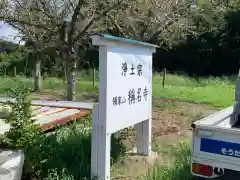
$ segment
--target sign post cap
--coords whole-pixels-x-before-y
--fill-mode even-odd
[[[159,46],[152,44],[144,42],[134,40],[120,37],[118,37],[110,35],[98,33],[93,33],[95,34],[91,34],[90,36],[92,39],[92,43],[95,45],[106,45],[110,42],[109,41],[113,42],[113,41],[117,42],[121,42],[122,43],[136,45],[141,46],[145,46],[146,48],[155,49]]]

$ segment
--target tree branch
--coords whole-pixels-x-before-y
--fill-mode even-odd
[[[132,32],[134,40],[135,39],[137,39],[136,29],[135,29],[131,23],[130,22],[129,26]]]
[[[70,45],[72,43],[72,39],[71,37],[74,32],[75,28],[75,26],[80,10],[83,4],[83,0],[78,0],[78,3],[75,9],[74,10],[74,11],[70,25],[70,29],[68,35],[68,41]]]
[[[72,9],[73,10],[74,10],[74,6],[72,2],[70,1],[72,0],[68,0],[69,3]]]
[[[22,33],[26,32],[25,31],[14,24],[10,22],[8,22],[8,24],[16,29]]]
[[[94,22],[95,13],[93,13],[93,14],[89,20],[88,22],[83,29],[76,37],[73,42],[76,43],[83,35],[84,37],[84,35],[86,32],[91,26]]]
[[[19,7],[23,8],[23,7],[19,1],[18,0],[14,0],[14,1]]]
[[[53,19],[57,21],[58,22],[56,17],[53,16],[49,14],[43,10],[36,8],[31,8],[34,10],[42,13],[46,16],[51,20]]]
[[[143,27],[142,28],[139,33],[141,40],[145,39],[144,38],[144,35],[147,29],[147,25],[145,23],[141,25],[142,24],[139,24]]]
[[[74,43],[78,41],[86,32],[91,26],[94,22],[95,21],[99,20],[107,15],[112,9],[117,8],[120,4],[121,6],[121,3],[123,2],[119,1],[118,2],[108,8],[101,13],[97,16],[95,15],[95,11],[88,22],[83,29],[76,37],[74,41]]]
[[[101,13],[102,18],[103,17],[107,15],[112,9],[115,9],[119,7],[122,3],[122,1],[118,1],[118,2],[111,6]],[[99,16],[99,18],[100,18],[100,17]]]
[[[117,30],[119,33],[120,34],[124,36],[126,36],[126,35],[123,31],[121,27],[119,25],[116,20],[114,20],[113,16],[109,16],[109,17]]]
[[[53,30],[45,26],[40,24],[35,24],[30,22],[22,21],[24,20],[19,20],[11,18],[5,18],[1,19],[1,18],[0,16],[0,20],[4,20],[5,22],[10,23],[15,23],[13,22],[25,25],[32,26],[37,28],[44,29],[48,31],[52,31]]]
[[[174,22],[173,21],[169,21],[163,26],[162,26],[154,32],[152,36],[147,40],[150,42],[151,42],[156,39],[159,34],[168,26],[172,25]]]

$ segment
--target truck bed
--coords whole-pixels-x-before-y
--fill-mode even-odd
[[[236,128],[236,129],[240,128],[240,121],[238,116],[236,115],[235,114],[235,110],[234,112],[235,107],[234,106],[236,105],[234,105],[227,108],[217,112],[207,117],[193,123],[194,125],[199,126],[211,126],[221,128],[232,129]]]
[[[217,167],[225,169],[230,169],[240,171],[240,126],[236,118],[236,105],[234,105],[213,114],[207,117],[193,123],[192,125],[193,129],[192,150],[192,162],[202,163],[203,164]]]

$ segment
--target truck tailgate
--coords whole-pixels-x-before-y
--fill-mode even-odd
[[[232,107],[229,107],[208,117],[193,124],[192,155],[194,157],[200,158],[207,159],[211,161],[217,161],[223,163],[237,164],[240,165],[240,129],[231,127],[230,123],[230,119],[232,115],[233,109]]]

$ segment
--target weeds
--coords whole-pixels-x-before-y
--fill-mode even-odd
[[[170,167],[157,166],[150,170],[146,176],[141,178],[141,180],[193,180],[193,178],[190,173],[190,166],[189,168],[190,162],[190,152],[189,147],[187,143],[181,143],[181,144],[177,146],[172,148],[171,155],[172,155],[176,158],[174,166]]]
[[[10,93],[11,97],[16,98],[16,103],[9,103],[11,111],[9,115],[3,108],[3,115],[8,117],[5,121],[11,125],[10,131],[0,138],[0,147],[18,149],[23,149],[25,153],[24,173],[24,180],[40,179],[47,180],[81,180],[90,179],[91,135],[91,116],[82,119],[83,127],[76,123],[70,126],[57,129],[54,134],[42,134],[36,125],[32,122],[31,117],[29,90],[31,83],[30,79],[21,77],[17,77],[13,80],[7,77],[2,77],[0,91],[4,92],[7,88],[11,88]],[[195,102],[208,103],[217,107],[222,107],[231,104],[233,97],[234,86],[232,82],[226,80],[210,78],[206,80],[199,79],[197,80],[190,78],[184,78],[180,76],[168,75],[165,88],[164,90],[161,86],[161,78],[158,74],[153,76],[153,94],[158,97],[165,98],[169,98]],[[140,179],[147,180],[192,180],[189,167],[190,161],[190,153],[188,145],[184,143],[173,148],[174,150],[170,151],[171,155],[175,157],[175,166],[165,167],[159,165],[149,170],[148,174]],[[126,149],[122,143],[122,140],[134,135],[134,130],[128,128],[118,133],[112,137],[111,145],[112,149],[111,154],[113,163],[122,156]],[[64,86],[61,80],[54,78],[46,78],[43,83],[44,89],[62,89]],[[80,92],[96,91],[97,88],[93,88],[91,81],[87,80],[76,81]],[[166,104],[155,103],[155,106],[159,108],[175,108],[175,104],[164,103]],[[19,80],[23,82],[26,86],[18,85]],[[216,87],[219,90],[216,92]]]
[[[41,139],[42,135],[38,126],[32,121],[31,116],[31,110],[30,105],[31,105],[29,97],[29,89],[24,84],[20,83],[15,88],[8,90],[9,96],[15,99],[15,102],[8,102],[10,112],[5,119],[5,123],[8,123],[10,126],[10,130],[0,137],[0,144],[1,148],[14,149],[22,149],[25,155],[24,172],[30,173],[34,174],[38,172],[38,167],[40,163],[41,159],[40,152],[39,140]]]

